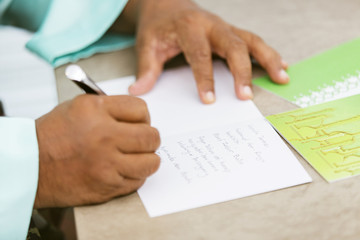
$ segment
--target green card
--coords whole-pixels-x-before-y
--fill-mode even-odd
[[[360,94],[318,105],[266,117],[277,130],[306,160],[329,182],[353,176],[360,174]]]
[[[360,93],[360,38],[339,46],[316,56],[289,67],[288,72],[290,79],[290,83],[286,85],[279,85],[272,82],[269,77],[265,77],[254,80],[254,84],[266,89],[296,104],[301,107],[306,107],[354,95]]]

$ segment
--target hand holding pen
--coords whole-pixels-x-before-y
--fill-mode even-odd
[[[80,87],[90,94],[81,95],[56,107],[53,111],[36,120],[40,164],[39,171],[39,183],[35,203],[35,208],[52,207],[63,207],[104,202],[121,195],[127,194],[136,190],[142,185],[147,177],[156,171],[160,163],[160,159],[155,153],[160,143],[159,132],[150,126],[150,117],[145,102],[139,98],[128,96],[106,96],[84,72],[78,72],[79,66],[67,71],[67,75],[71,77],[73,81],[77,81]]]

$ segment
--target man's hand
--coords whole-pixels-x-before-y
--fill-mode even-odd
[[[158,169],[160,161],[159,157],[154,153],[160,143],[159,132],[150,126],[150,118],[145,102],[135,97],[125,96],[104,96],[82,95],[71,101],[62,104],[46,115],[36,120],[37,135],[40,153],[39,180],[35,203],[35,208],[54,207],[61,207],[97,203],[107,201],[117,196],[127,194],[136,190],[143,184],[146,178]]]
[[[251,65],[250,56],[254,57],[266,70],[274,82],[282,84],[289,82],[289,78],[285,70],[287,65],[276,51],[270,47],[258,36],[250,32],[242,30],[228,24],[218,17],[202,9],[190,0],[132,0],[123,14],[122,20],[127,19],[131,16],[138,16],[136,20],[127,22],[137,21],[137,42],[136,46],[138,59],[138,65],[137,82],[128,91],[134,95],[143,94],[151,90],[161,73],[165,62],[182,52],[191,66],[196,80],[199,96],[203,103],[211,103],[215,101],[212,61],[212,52],[226,59],[235,81],[235,94],[240,99],[251,99],[253,95],[251,88]],[[134,11],[135,7],[136,4],[138,12]],[[122,24],[118,23],[113,26]]]

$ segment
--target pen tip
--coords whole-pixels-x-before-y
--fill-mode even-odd
[[[85,78],[86,78],[86,74],[85,73],[81,68],[81,67],[75,64],[70,64],[72,65],[67,66],[65,72],[66,77],[72,80],[80,81]]]

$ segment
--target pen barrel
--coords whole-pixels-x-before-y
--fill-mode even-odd
[[[3,105],[0,99],[0,116],[5,116],[5,113]]]
[[[76,81],[72,81],[82,89],[86,92],[84,93],[90,94],[101,95],[105,95],[105,94],[101,89],[96,86],[94,88],[94,85],[90,86],[88,85],[90,84],[85,84],[84,82]]]

